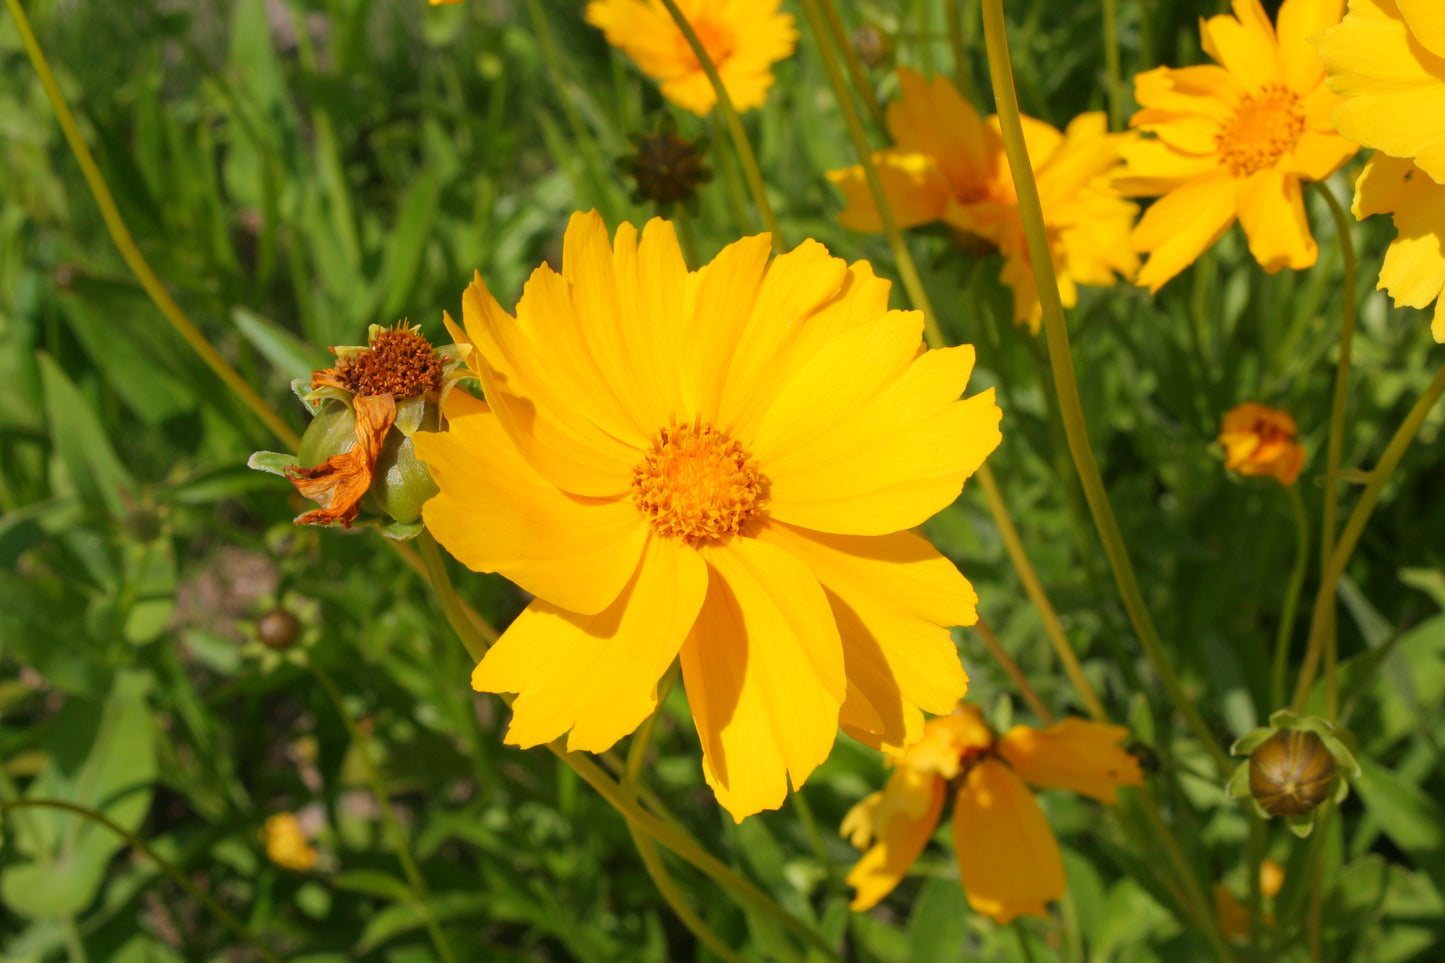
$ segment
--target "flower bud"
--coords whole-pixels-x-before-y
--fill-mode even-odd
[[[284,607],[276,607],[266,612],[257,620],[256,629],[260,641],[268,648],[274,650],[285,650],[295,642],[300,632],[301,624],[296,615]]]
[[[631,198],[634,203],[650,201],[664,214],[675,205],[680,204],[694,214],[698,206],[696,194],[699,187],[711,180],[712,172],[702,161],[710,144],[706,137],[691,141],[677,135],[672,114],[664,114],[656,129],[650,134],[633,133],[629,137],[635,149],[633,154],[618,158],[617,165],[621,172],[633,178],[636,185]]]
[[[1313,810],[1331,795],[1337,767],[1334,759],[1318,734],[1307,730],[1279,730],[1251,753],[1249,759],[1249,789],[1252,796],[1267,813],[1273,816],[1301,816]]]

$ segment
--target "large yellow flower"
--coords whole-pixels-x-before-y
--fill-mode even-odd
[[[1066,885],[1059,845],[1027,785],[1068,790],[1111,803],[1116,802],[1116,787],[1143,783],[1138,761],[1118,745],[1128,734],[1125,728],[1072,718],[1044,730],[1019,725],[997,738],[975,706],[959,705],[954,715],[928,720],[922,739],[907,748],[884,789],[862,800],[844,819],[841,833],[866,851],[846,880],[856,888],[853,910],[872,908],[897,885],[928,842],[940,820],[950,785],[954,786],[953,843],[969,905],[1003,925],[1022,914],[1047,916],[1046,903],[1062,898]]]
[[[657,681],[676,657],[703,749],[704,776],[735,819],[777,805],[829,754],[839,726],[875,745],[899,747],[922,730],[921,709],[947,712],[967,685],[947,626],[974,622],[976,595],[954,566],[909,530],[948,504],[1001,438],[992,389],[959,401],[973,365],[971,346],[922,352],[920,313],[887,310],[889,286],[862,261],[849,266],[812,240],[771,261],[767,234],[736,241],[700,271],[687,271],[671,223],[654,218],[641,233],[623,223],[612,244],[597,213],[574,215],[565,234],[562,274],[545,265],[534,271],[512,318],[477,279],[464,295],[464,321],[487,402],[454,391],[447,410],[449,431],[422,438],[418,449],[441,490],[425,507],[425,524],[454,555],[476,571],[500,572],[537,596],[478,665],[472,683],[480,691],[519,693],[506,740],[526,748],[567,735],[569,750],[603,751],[634,729],[655,707]]]
[[[1339,98],[1324,85],[1324,65],[1305,39],[1340,20],[1344,0],[1286,0],[1280,8],[1277,32],[1257,0],[1234,0],[1235,16],[1218,15],[1200,23],[1204,49],[1218,64],[1173,69],[1163,66],[1135,77],[1136,98],[1142,107],[1130,125],[1156,135],[1123,147],[1126,169],[1115,184],[1125,193],[1140,196],[1165,195],[1145,212],[1132,236],[1135,249],[1151,254],[1136,281],[1154,292],[1196,259],[1238,219],[1245,230],[1251,252],[1266,272],[1311,267],[1318,253],[1305,213],[1300,182],[1324,179],[1353,155],[1358,146],[1336,133],[1329,118]]]
[[[946,76],[928,80],[906,68],[898,70],[902,95],[888,106],[886,121],[896,146],[873,154],[889,205],[901,228],[941,220],[962,233],[977,235],[999,248],[1006,261],[1000,278],[1014,291],[1014,319],[1037,333],[1043,316],[1027,251],[1017,199],[996,116],[983,119]],[[1029,154],[1039,189],[1061,296],[1066,308],[1077,303],[1076,284],[1111,285],[1116,272],[1131,278],[1139,263],[1127,240],[1138,209],[1111,188],[1108,181],[1118,164],[1120,148],[1132,135],[1108,134],[1105,114],[1093,111],[1074,118],[1064,133],[1034,118],[1022,117]],[[848,205],[839,218],[843,225],[859,231],[881,232],[882,222],[861,165],[826,173],[844,194]]]
[[[771,65],[792,55],[798,35],[791,15],[778,12],[781,0],[677,0],[678,8],[691,25],[716,68],[735,110],[742,111],[762,106],[773,80]],[[608,43],[626,52],[644,73],[661,82],[661,94],[676,104],[701,116],[713,109],[716,93],[683,34],[660,0],[590,0],[584,13],[588,23],[603,30]]]
[[[1445,300],[1439,297],[1445,284],[1445,132],[1445,7],[1434,0],[1352,0],[1345,20],[1313,40],[1326,63],[1329,86],[1345,98],[1332,115],[1340,132],[1377,152],[1357,181],[1353,208],[1356,218],[1382,213],[1392,213],[1398,236],[1389,247],[1376,288],[1387,290],[1398,305],[1424,309],[1435,300],[1432,334],[1437,342],[1445,342]]]

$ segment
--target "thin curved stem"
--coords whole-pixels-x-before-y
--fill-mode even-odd
[[[1283,486],[1291,504],[1293,518],[1296,530],[1296,555],[1287,588],[1275,645],[1270,688],[1271,709],[1282,707],[1285,699],[1286,675],[1288,657],[1300,595],[1308,567],[1311,545],[1308,515],[1302,498],[1295,485]]]
[[[1030,257],[1041,302],[1051,365],[1070,450],[1124,604],[1142,647],[1171,702],[1212,757],[1221,774],[1230,768],[1229,758],[1178,679],[1147,608],[1089,441],[1086,422],[1074,372],[1070,345],[1039,198],[1023,135],[1013,78],[1001,0],[984,0],[982,5],[986,48],[1004,142],[1015,184]]]
[[[1119,130],[1122,125],[1123,95],[1118,34],[1118,0],[1102,0],[1102,5],[1108,103],[1109,126],[1111,130]]]
[[[1055,723],[1054,717],[1013,658],[1007,653],[986,621],[980,616],[971,628],[978,634],[992,657],[999,663],[1036,716],[1047,726],[1051,726]]]
[[[1292,708],[1297,714],[1303,711],[1316,675],[1329,624],[1333,615],[1336,587],[1387,482],[1419,430],[1427,414],[1445,391],[1445,366],[1442,366],[1400,425],[1375,467],[1369,474],[1369,479],[1328,558],[1313,606],[1309,640],[1294,696]]]
[[[456,959],[431,906],[428,887],[412,854],[405,832],[400,824],[380,773],[368,750],[369,738],[362,731],[346,707],[341,692],[327,672],[314,660],[308,660],[308,666],[331,700],[357,750],[368,782],[377,801],[387,833],[390,837],[408,884],[412,897],[439,957],[446,963],[455,963]]]
[[[660,0],[678,27],[714,90],[719,110],[729,131],[747,182],[765,229],[770,233],[773,249],[781,253],[786,249],[776,217],[767,198],[764,181],[755,155],[740,118],[722,81],[715,64],[696,32],[673,0]]]
[[[250,946],[268,963],[283,963],[282,959],[268,948],[248,926],[206,892],[195,885],[186,874],[159,854],[146,842],[99,812],[67,801],[46,799],[16,799],[0,801],[0,812],[30,808],[47,808],[71,812],[103,826],[126,841],[128,845],[144,854],[189,895],[203,905],[244,942]]]
[[[19,0],[6,0],[31,63],[53,108],[64,136],[78,164],[115,245],[140,284],[172,327],[202,359],[217,377],[280,439],[294,448],[299,443],[299,436],[216,350],[169,294],[139,250],[118,209],[104,178],[87,146],[66,100],[58,85]]]
[[[827,20],[829,31],[835,45],[842,55],[854,88],[865,107],[873,124],[880,129],[886,125],[885,117],[874,90],[854,46],[850,43],[836,5],[830,0],[821,0],[821,9]]]
[[[473,660],[479,662],[487,652],[490,642],[494,642],[497,637],[494,632],[489,639],[484,636],[466,610],[465,604],[456,591],[447,572],[439,547],[429,530],[424,529],[416,539],[424,566],[424,574],[430,583],[448,621]]]
[[[1338,513],[1339,482],[1353,338],[1356,325],[1356,260],[1350,230],[1350,219],[1332,191],[1320,181],[1311,185],[1326,201],[1334,220],[1342,258],[1343,288],[1342,324],[1328,438],[1325,493],[1322,517],[1322,570],[1327,563],[1329,553],[1334,546]],[[1324,640],[1324,655],[1326,686],[1326,716],[1333,720],[1337,714],[1338,696],[1336,679],[1337,629],[1332,616]]]

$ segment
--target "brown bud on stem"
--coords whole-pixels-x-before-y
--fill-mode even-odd
[[[1279,730],[1252,752],[1249,758],[1249,792],[1263,809],[1272,816],[1301,816],[1313,810],[1329,796],[1336,772],[1336,762],[1319,735],[1309,730]]]

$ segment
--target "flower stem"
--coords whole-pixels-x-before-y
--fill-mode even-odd
[[[1000,665],[1013,682],[1036,716],[1047,726],[1052,726],[1055,722],[1054,717],[1013,658],[1006,652],[986,621],[980,616],[971,628],[979,635],[990,654]]]
[[[946,24],[954,62],[953,79],[958,90],[965,100],[971,103],[977,103],[977,94],[969,67],[968,40],[965,34],[965,19],[961,1],[945,3]]]
[[[1122,128],[1123,97],[1118,34],[1118,0],[1103,0],[1102,4],[1106,74],[1108,97],[1109,129],[1116,131]]]
[[[820,7],[826,19],[831,37],[842,55],[854,88],[865,107],[873,124],[881,130],[886,123],[883,111],[878,101],[873,87],[864,69],[854,46],[850,43],[840,16],[832,0],[820,0]]]
[[[31,808],[57,809],[73,813],[99,824],[125,840],[128,845],[144,854],[158,866],[162,872],[211,912],[228,928],[268,963],[282,963],[281,958],[271,951],[248,926],[206,892],[195,885],[186,873],[157,853],[149,844],[99,812],[67,801],[59,800],[26,798],[0,801],[0,813]]]
[[[1271,675],[1270,696],[1270,709],[1282,707],[1285,699],[1285,678],[1291,639],[1294,633],[1294,624],[1300,595],[1308,567],[1311,545],[1309,522],[1304,502],[1295,485],[1283,486],[1290,500],[1297,538],[1295,559],[1287,588],[1276,642]]]
[[[1369,472],[1369,479],[1327,560],[1313,607],[1308,645],[1295,692],[1292,709],[1297,713],[1303,712],[1315,677],[1334,609],[1336,587],[1387,482],[1419,430],[1427,414],[1445,391],[1445,366],[1442,366],[1400,425],[1374,469]]]
[[[139,250],[118,209],[104,178],[86,144],[65,98],[58,85],[19,0],[4,0],[15,22],[30,61],[51,104],[63,133],[97,205],[108,230],[122,257],[143,288],[172,327],[202,359],[211,370],[268,428],[277,438],[294,448],[299,442],[299,436],[216,350],[169,294]]]
[[[314,658],[306,663],[331,700],[357,750],[364,771],[378,804],[387,833],[390,837],[408,884],[409,890],[439,957],[446,963],[455,963],[455,958],[431,906],[428,888],[411,852],[405,832],[398,819],[381,775],[369,751],[369,737],[364,734],[346,707],[341,692],[329,675]]]
[[[497,638],[494,632],[490,640],[484,637],[465,610],[463,602],[451,581],[438,545],[429,530],[424,529],[416,539],[425,568],[425,575],[430,583],[448,621],[473,660],[479,663],[487,651],[489,644]]]
[[[1173,705],[1223,772],[1230,768],[1230,761],[1176,675],[1147,608],[1091,447],[1073,367],[1071,350],[1037,190],[1025,144],[1014,85],[1001,0],[984,0],[982,5],[986,48],[1003,137],[1018,197],[1021,215],[1042,307],[1051,364],[1069,447],[1126,609],[1146,655]]]
[[[764,228],[770,234],[774,250],[781,253],[786,250],[779,225],[767,197],[764,181],[755,155],[742,123],[712,59],[693,28],[674,0],[660,0],[683,35],[714,90],[719,110],[729,131]]]
[[[1343,291],[1342,323],[1328,439],[1324,506],[1322,515],[1321,564],[1323,570],[1335,542],[1338,508],[1339,482],[1353,338],[1356,322],[1356,262],[1350,230],[1350,221],[1339,201],[1323,182],[1317,182],[1312,185],[1326,201],[1334,220],[1342,259]],[[1326,714],[1331,720],[1336,717],[1338,698],[1336,676],[1337,629],[1332,610],[1324,639],[1324,653],[1326,688]]]

